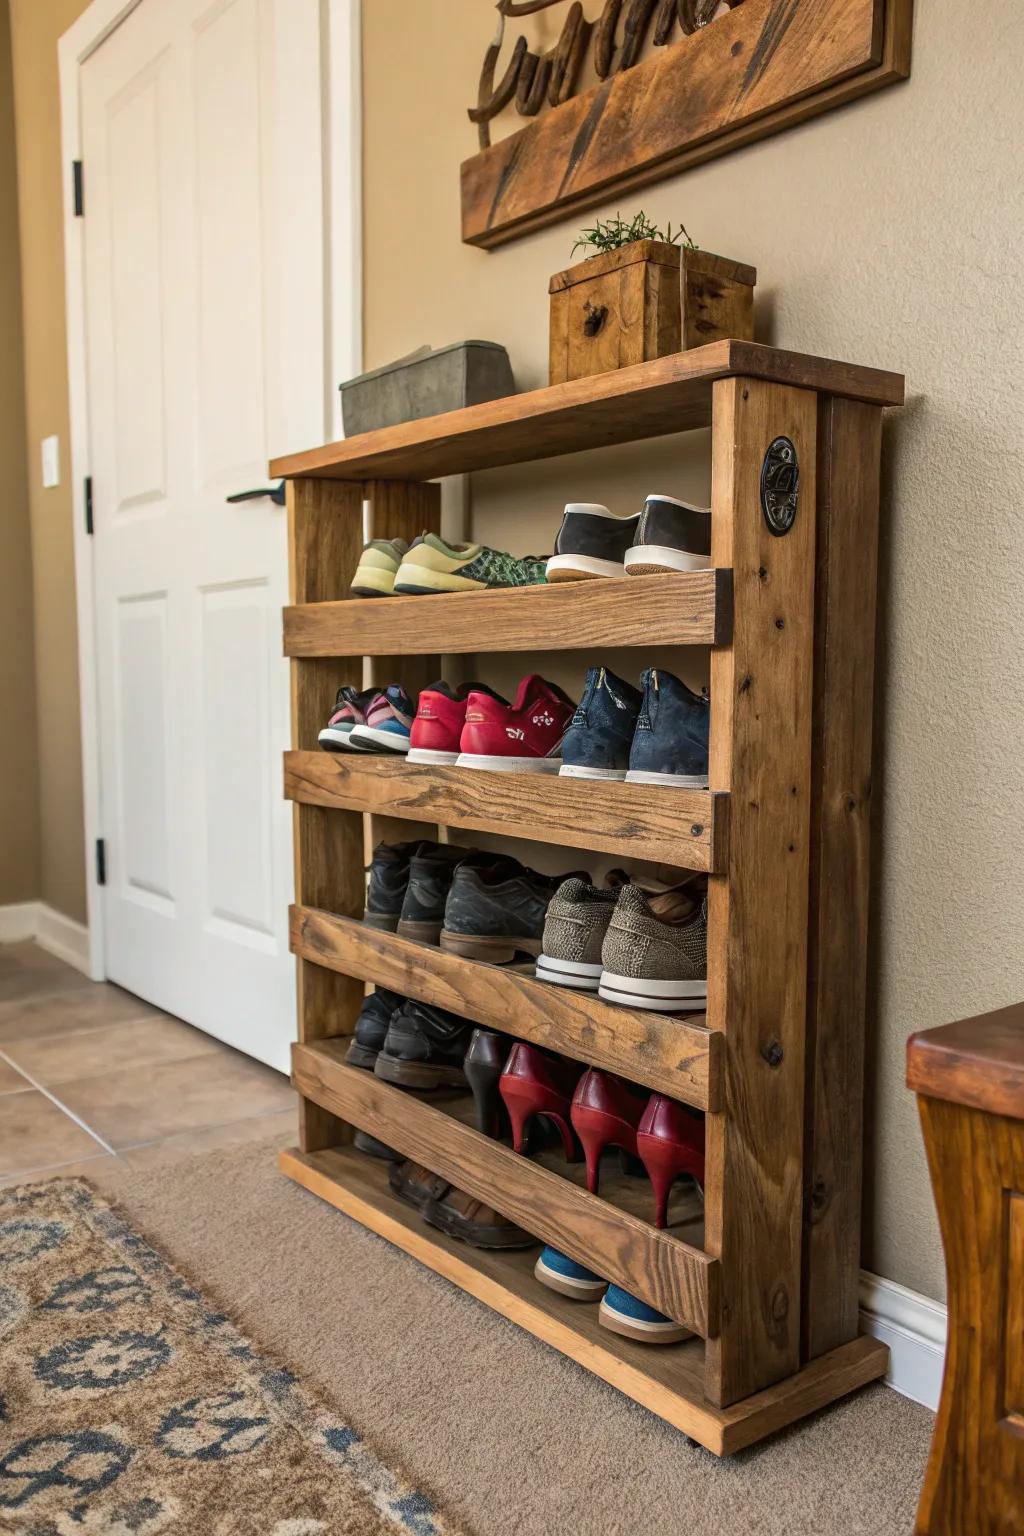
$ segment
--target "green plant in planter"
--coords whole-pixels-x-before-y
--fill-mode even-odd
[[[664,232],[659,228],[640,210],[629,223],[617,215],[614,219],[598,220],[592,228],[582,230],[572,248],[571,257],[581,248],[586,249],[590,247],[599,252],[607,252],[638,241],[649,240],[675,244],[682,242],[687,249],[696,250],[697,246],[681,223],[674,233],[670,220]]]

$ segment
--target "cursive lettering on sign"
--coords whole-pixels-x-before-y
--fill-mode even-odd
[[[536,14],[566,0],[496,0],[499,19],[496,35],[486,52],[481,71],[476,106],[469,109],[468,116],[478,127],[480,148],[490,147],[490,122],[512,102],[520,116],[532,117],[546,104],[556,106],[572,97],[592,38],[595,74],[602,80],[633,66],[641,53],[653,20],[653,44],[661,47],[671,41],[677,25],[685,35],[694,33],[742,0],[606,0],[597,23],[585,19],[581,0],[572,0],[556,45],[545,53],[533,53],[522,35],[515,40],[507,67],[496,85],[495,78],[504,41],[506,20]]]

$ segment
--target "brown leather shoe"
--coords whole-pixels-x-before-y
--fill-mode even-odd
[[[389,1183],[394,1193],[419,1211],[424,1221],[451,1236],[483,1249],[520,1249],[533,1246],[539,1241],[494,1210],[422,1166],[407,1160],[392,1165],[389,1170]]]

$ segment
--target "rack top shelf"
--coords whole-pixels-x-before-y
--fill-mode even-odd
[[[712,383],[730,376],[753,377],[864,401],[881,407],[903,404],[904,382],[902,375],[735,340],[724,340],[653,361],[386,428],[271,461],[270,472],[274,477],[351,480],[394,479],[423,480],[549,457],[708,426],[711,420]]]

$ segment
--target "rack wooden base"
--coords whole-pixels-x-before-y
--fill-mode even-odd
[[[599,1327],[596,1307],[567,1300],[541,1286],[532,1275],[536,1252],[491,1253],[469,1247],[423,1224],[418,1214],[391,1194],[386,1167],[347,1147],[311,1153],[288,1149],[280,1154],[281,1172],[586,1368],[717,1455],[732,1454],[884,1375],[888,1362],[888,1347],[864,1335],[823,1355],[781,1383],[721,1410],[704,1399],[704,1343],[698,1338],[674,1346],[644,1347]]]

